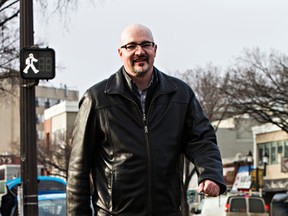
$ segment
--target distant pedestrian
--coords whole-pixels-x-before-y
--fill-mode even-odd
[[[18,215],[16,210],[17,208],[17,194],[15,190],[15,189],[12,188],[13,191],[11,191],[8,189],[7,188],[7,193],[1,197],[0,215],[3,216],[14,216]]]

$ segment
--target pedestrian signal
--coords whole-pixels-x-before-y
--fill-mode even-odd
[[[49,48],[23,48],[20,53],[20,73],[22,78],[25,79],[53,79],[55,76],[55,52],[53,49]]]

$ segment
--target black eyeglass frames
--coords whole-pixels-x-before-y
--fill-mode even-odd
[[[137,43],[130,43],[122,46],[119,48],[123,49],[123,48],[127,50],[128,51],[132,51],[136,50],[139,45],[142,49],[147,50],[149,50],[155,46],[155,43],[154,42],[146,41],[139,44]]]

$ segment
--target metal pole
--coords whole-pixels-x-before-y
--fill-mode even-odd
[[[21,163],[21,174],[23,193],[23,216],[38,216],[38,198],[37,196],[38,192],[37,169],[37,158],[36,135],[36,122],[35,99],[35,84],[38,82],[34,80],[24,80],[20,78],[20,141]],[[33,26],[33,0],[20,0],[20,49],[34,45]]]
[[[259,176],[258,173],[259,175],[259,170],[257,166],[256,168],[256,191],[259,191]]]

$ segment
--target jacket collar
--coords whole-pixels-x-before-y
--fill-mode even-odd
[[[115,74],[111,75],[107,81],[105,88],[105,93],[110,94],[121,94],[126,95],[127,93],[127,88],[128,86],[125,78],[122,72],[123,68],[124,69],[123,65]],[[171,92],[176,91],[177,88],[175,84],[174,84],[169,80],[167,75],[160,71],[155,67],[154,68],[154,75],[158,78],[158,82],[157,92],[160,93],[167,93]]]

